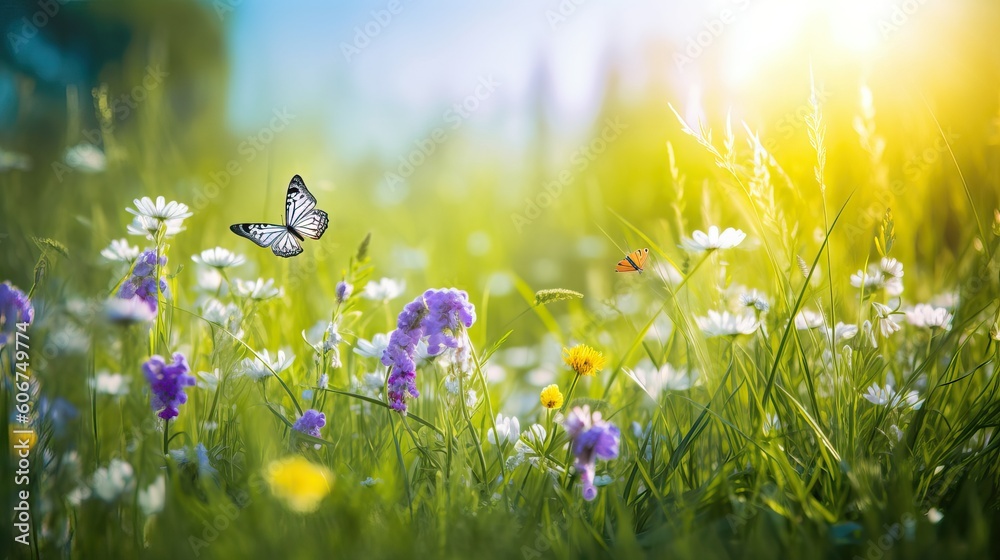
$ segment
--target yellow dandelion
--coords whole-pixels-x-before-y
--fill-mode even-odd
[[[578,374],[584,376],[591,376],[603,369],[606,361],[604,355],[600,352],[589,346],[581,344],[569,349],[564,349],[564,361],[569,366]]]
[[[297,512],[308,513],[316,510],[325,496],[332,490],[333,475],[328,469],[321,465],[317,465],[300,456],[294,456],[273,461],[269,465],[266,470],[265,477],[273,494],[280,499],[284,501],[289,508]]]
[[[557,384],[552,384],[545,387],[540,394],[540,398],[541,404],[546,408],[553,409],[561,408],[564,402],[564,397]]]

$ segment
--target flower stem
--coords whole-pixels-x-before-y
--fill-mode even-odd
[[[400,467],[406,493],[411,522],[413,518],[413,507],[411,490],[405,463],[403,457],[399,440],[397,433],[396,425],[394,416],[395,412],[391,409],[387,409],[390,421],[391,429],[397,457]]]
[[[555,426],[552,421],[553,417],[550,410],[549,423],[551,428],[548,432],[546,441],[542,447],[545,455],[551,454],[551,446],[555,440]],[[580,374],[576,374],[564,400],[564,404],[559,410],[561,411],[568,407],[577,384],[580,378]]]
[[[569,481],[570,459],[572,455],[572,442],[570,442],[569,448],[567,451],[566,458],[564,461],[564,468],[563,485],[567,486]],[[572,398],[574,392],[581,376],[579,373],[577,373],[567,393],[567,396],[563,408],[568,407]]]
[[[485,376],[482,370],[482,366],[470,339],[466,339],[466,342],[469,346],[471,355],[474,362],[477,375],[482,386],[485,400],[487,405],[488,413],[494,434],[498,434],[494,412],[491,402],[491,398]],[[508,482],[503,449],[498,440],[497,451],[499,464],[505,490]],[[504,490],[503,495],[506,503],[509,507],[509,498]],[[453,371],[461,380],[462,372],[454,372],[454,365]],[[464,398],[464,393],[461,393],[460,399]]]
[[[484,455],[482,449],[482,445],[468,412],[468,408],[464,402],[465,392],[463,380],[463,376],[459,375],[460,390],[459,393],[460,408],[467,423],[476,448],[482,471],[483,477],[483,483],[487,485],[489,484],[487,469]]]
[[[168,456],[169,433],[169,420],[165,420],[164,427],[163,452],[164,457]]]
[[[578,372],[574,378],[568,391],[563,406],[560,410],[564,409],[569,406],[576,387],[578,383],[581,376]]]

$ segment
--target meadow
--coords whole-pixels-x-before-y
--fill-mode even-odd
[[[445,138],[397,187],[399,167],[346,163],[330,152],[291,149],[291,135],[304,145],[313,134],[308,116],[277,113],[268,126],[245,138],[224,132],[212,97],[182,120],[168,84],[192,61],[144,47],[92,93],[70,89],[58,141],[39,141],[30,166],[14,152],[3,153],[0,324],[5,460],[0,465],[6,522],[0,532],[9,558],[235,558],[393,557],[440,558],[991,558],[999,553],[1000,444],[991,438],[1000,421],[1000,205],[997,107],[979,96],[975,114],[992,115],[989,126],[948,127],[957,103],[910,103],[907,127],[892,120],[891,83],[841,79],[829,102],[822,73],[803,68],[794,97],[764,131],[724,112],[693,121],[680,103],[662,99],[631,104],[610,95],[587,140],[553,166]],[[331,219],[320,240],[304,239],[302,254],[284,259],[230,232],[232,222],[279,219],[287,182],[298,173]],[[127,114],[115,100],[145,83],[142,98]],[[77,109],[90,95],[94,111]]]

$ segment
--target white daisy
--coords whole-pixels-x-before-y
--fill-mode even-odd
[[[940,307],[936,307],[926,304],[918,304],[911,310],[905,313],[908,322],[916,327],[933,329],[940,328],[947,330],[951,329],[951,323],[953,316],[946,308]]]
[[[216,367],[212,372],[200,371],[197,374],[197,387],[213,392],[217,389],[221,378],[220,370]]]
[[[903,269],[903,265],[897,259],[893,258],[884,257],[880,260],[879,267],[880,271],[887,277],[898,278],[902,278],[904,274]]]
[[[339,345],[343,342],[343,337],[339,332],[339,325],[333,322],[327,321],[319,321],[311,327],[308,333],[302,330],[301,334],[304,340],[319,354],[336,350]],[[311,342],[311,338],[318,341],[315,343]]]
[[[257,381],[265,379],[272,374],[272,369],[275,374],[280,373],[289,367],[294,360],[295,356],[289,353],[287,356],[284,350],[278,350],[275,359],[272,361],[270,354],[266,349],[259,353],[261,357],[246,358],[242,360],[239,373]]]
[[[363,289],[361,296],[367,299],[375,301],[388,301],[400,296],[405,291],[405,281],[386,278],[382,278],[377,281],[369,281]]]
[[[202,317],[207,320],[221,325],[230,330],[237,330],[242,319],[242,313],[239,307],[232,303],[224,304],[218,300],[213,298],[207,298],[202,305]]]
[[[75,354],[81,354],[85,353],[89,350],[91,337],[89,333],[75,323],[66,321],[60,323],[53,328],[53,332],[47,339],[46,345],[50,345],[58,352],[70,355]]]
[[[730,227],[721,232],[717,226],[710,226],[707,233],[698,230],[694,231],[691,238],[683,237],[681,247],[691,251],[710,251],[718,249],[728,249],[736,247],[746,238],[746,234],[741,230],[735,229]]]
[[[875,405],[884,406],[889,404],[892,400],[894,393],[888,386],[884,387],[880,387],[877,383],[872,383],[872,385],[868,388],[866,393],[861,396]]]
[[[893,309],[883,304],[877,302],[873,302],[873,308],[876,314],[876,324],[881,335],[886,338],[901,329],[901,326],[897,323],[893,317],[895,313]]]
[[[796,315],[794,322],[797,330],[806,330],[824,327],[825,325],[825,320],[822,314],[811,310],[803,309]]]
[[[128,299],[112,298],[108,299],[105,305],[105,312],[107,319],[113,323],[125,326],[150,322],[155,319],[156,313],[148,304],[138,297],[134,297]]]
[[[234,253],[222,247],[214,247],[216,248],[203,250],[199,255],[192,256],[192,261],[217,269],[223,269],[238,266],[245,262],[245,256]]]
[[[139,490],[137,498],[138,504],[143,513],[147,516],[161,512],[164,509],[166,488],[165,476],[161,474],[148,488]]]
[[[496,427],[496,432],[491,428],[488,430],[487,439],[491,444],[497,445],[508,442],[515,443],[520,437],[520,423],[516,416],[505,417],[501,414],[498,414],[495,421]]]
[[[884,289],[889,296],[899,296],[903,291],[903,265],[896,259],[883,257],[878,265],[870,265],[867,273],[860,270],[851,276],[851,285],[856,288],[864,288],[865,294]]]
[[[885,292],[890,296],[896,297],[902,294],[904,290],[904,287],[901,278],[895,277],[887,276],[885,280]]]
[[[244,281],[236,278],[234,290],[238,296],[262,301],[283,296],[283,288],[275,288],[273,279],[266,280],[259,278],[255,281]]]
[[[243,375],[255,381],[257,381],[265,379],[273,373],[267,368],[262,360],[258,358],[246,358],[242,360],[240,367],[237,371],[237,375]],[[266,349],[263,353],[267,353]]]
[[[172,220],[160,221],[156,219],[145,216],[135,216],[132,222],[126,227],[127,234],[144,236],[148,239],[155,240],[157,234],[163,227],[164,237],[168,238],[174,236],[178,233],[184,231],[183,220]]]
[[[656,368],[650,360],[644,358],[633,370],[625,369],[626,373],[630,375],[650,397],[656,400],[663,391],[685,391],[697,384],[697,371],[689,371],[685,368],[675,368],[668,363],[664,363],[660,368]]]
[[[730,336],[742,334],[750,334],[756,331],[759,325],[754,315],[749,313],[740,315],[734,315],[725,310],[721,313],[709,310],[707,317],[696,317],[695,320],[698,325],[706,336],[710,337],[721,336]]]
[[[389,335],[384,333],[376,333],[373,337],[371,341],[359,338],[353,352],[364,357],[381,359],[382,356],[389,343]]]
[[[386,376],[384,371],[378,370],[377,371],[364,374],[361,381],[363,386],[366,390],[377,394],[384,388]]]
[[[541,424],[535,423],[522,432],[520,438],[515,444],[515,451],[519,453],[528,453],[535,452],[533,448],[537,448],[545,442],[547,435],[545,427]]]
[[[140,250],[138,246],[130,246],[127,239],[123,238],[117,240],[113,240],[109,246],[101,251],[101,256],[105,259],[110,262],[132,263],[140,254]]]
[[[134,472],[132,466],[127,462],[117,459],[112,459],[107,467],[98,468],[93,475],[91,486],[96,496],[107,502],[112,502],[128,490],[134,483]]]
[[[882,272],[870,266],[868,273],[860,270],[850,276],[850,280],[851,286],[855,288],[864,288],[865,293],[869,293],[880,290],[885,287],[885,278]]]
[[[858,326],[851,324],[846,324],[842,322],[838,322],[834,327],[833,331],[834,337],[834,345],[842,341],[854,338],[858,332]],[[828,337],[830,333],[830,329],[824,324],[822,328],[824,336]]]
[[[197,289],[204,292],[217,293],[223,294],[229,291],[224,289],[222,275],[219,270],[214,268],[198,267],[197,274]]]
[[[193,215],[189,210],[187,205],[174,201],[167,202],[163,196],[158,196],[154,202],[149,196],[133,200],[136,209],[126,208],[126,211],[134,215],[153,219],[162,222],[173,220],[182,220]]]
[[[873,383],[862,396],[867,400],[878,406],[884,406],[895,407],[904,403],[908,407],[916,409],[920,408],[923,402],[917,391],[909,391],[905,394],[895,391],[891,384],[887,383],[884,387],[880,387],[877,383]]]
[[[129,394],[129,388],[130,378],[124,376],[118,373],[112,374],[106,371],[102,371],[97,373],[96,377],[93,383],[97,393],[115,396],[123,396]]]
[[[923,405],[923,399],[919,399],[919,393],[914,390],[910,390],[905,395],[897,394],[897,404],[904,401],[907,406],[918,410]]]
[[[69,503],[74,506],[78,506],[85,500],[91,496],[91,491],[89,487],[85,485],[80,485],[66,495],[66,498]]]
[[[93,145],[88,143],[82,143],[67,149],[64,155],[64,160],[66,164],[77,170],[87,173],[95,173],[103,171],[106,167],[107,159],[104,153],[100,149]]]
[[[745,307],[753,308],[758,312],[763,313],[769,311],[769,304],[765,297],[755,289],[748,292],[742,293],[739,298],[740,304]]]

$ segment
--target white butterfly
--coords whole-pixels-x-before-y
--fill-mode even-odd
[[[317,202],[315,197],[309,192],[300,176],[296,174],[291,180],[286,195],[285,225],[279,225],[263,223],[247,223],[235,224],[230,227],[231,231],[252,241],[262,247],[270,247],[275,255],[288,258],[299,254],[303,251],[300,241],[307,237],[318,240],[327,229],[329,220],[327,213],[316,208]]]

